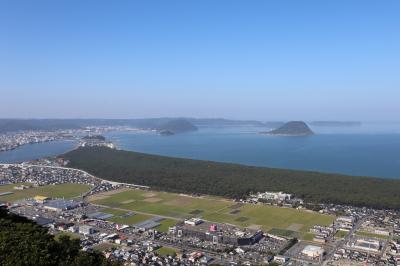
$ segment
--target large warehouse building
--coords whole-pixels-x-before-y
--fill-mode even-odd
[[[312,258],[317,258],[323,255],[325,251],[324,250],[322,247],[318,246],[310,245],[306,245],[308,246],[305,246],[301,253],[306,256]]]
[[[66,200],[59,199],[55,200],[48,200],[43,204],[44,208],[53,211],[63,211],[73,209],[81,206],[82,204],[82,202],[74,200]]]

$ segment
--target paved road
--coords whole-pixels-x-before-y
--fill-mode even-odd
[[[368,217],[369,216],[366,216],[359,220],[348,233],[345,237],[344,239],[340,240],[335,243],[334,247],[330,253],[326,255],[323,265],[327,265],[327,263],[331,260],[338,249],[342,248],[345,243],[347,243],[354,234],[359,228],[362,224]]]

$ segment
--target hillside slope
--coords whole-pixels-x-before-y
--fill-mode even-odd
[[[280,127],[271,131],[266,132],[262,132],[262,134],[272,135],[293,136],[304,136],[313,135],[314,133],[308,126],[305,122],[299,121],[291,121],[286,123]]]
[[[170,121],[169,121],[159,126],[158,129],[161,132],[169,132],[173,134],[177,133],[181,133],[185,132],[194,131],[198,130],[198,128],[188,121],[184,119],[175,119]]]

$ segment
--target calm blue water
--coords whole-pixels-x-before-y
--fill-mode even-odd
[[[400,134],[388,133],[368,134],[354,133],[330,134],[326,133],[307,137],[290,137],[268,136],[256,134],[260,130],[253,128],[216,129],[204,128],[196,132],[169,136],[160,136],[156,134],[120,133],[111,133],[106,136],[116,143],[119,149],[137,151],[147,153],[188,158],[238,163],[250,165],[309,170],[356,175],[376,176],[390,178],[400,178]]]
[[[76,146],[76,142],[68,140],[64,140],[62,141],[58,141],[48,142],[36,144],[24,145],[16,149],[4,152],[0,152],[0,163],[13,163],[27,161],[45,157],[53,156],[61,154],[66,152],[72,149]]]
[[[170,156],[246,164],[250,165],[321,171],[326,172],[394,178],[400,178],[400,125],[385,128],[380,125],[375,125],[371,127],[363,127],[342,129],[314,128],[318,135],[306,137],[289,137],[267,136],[256,133],[265,129],[250,127],[222,128],[201,128],[196,132],[166,136],[161,136],[154,133],[142,133],[114,132],[106,134],[107,138],[116,143],[119,149]],[[0,162],[17,162],[61,154],[73,148],[76,143],[71,141],[61,141],[31,145],[27,145],[15,150],[0,153]]]

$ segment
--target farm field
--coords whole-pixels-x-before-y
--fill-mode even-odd
[[[31,198],[37,195],[45,196],[52,198],[72,198],[80,196],[82,193],[86,192],[90,189],[90,185],[76,184],[71,184],[49,185],[37,187],[34,187],[22,190],[15,190],[14,187],[22,184],[12,184],[10,185],[6,185],[0,186],[0,193],[5,192],[13,192],[13,194],[6,195],[0,196],[0,201],[13,201],[27,198]]]
[[[92,202],[113,209],[140,212],[130,217],[115,217],[111,219],[114,221],[129,224],[133,221],[138,222],[134,216],[143,217],[144,221],[147,215],[153,215],[168,218],[164,221],[170,221],[174,222],[191,217],[199,217],[206,220],[222,223],[228,223],[243,227],[248,227],[256,229],[261,229],[265,231],[272,231],[284,234],[288,232],[294,232],[296,236],[301,237],[307,233],[310,227],[316,224],[325,225],[332,223],[333,217],[313,212],[300,210],[263,205],[256,205],[237,203],[226,199],[215,197],[193,197],[185,195],[163,192],[159,192],[135,189],[119,192]]]

